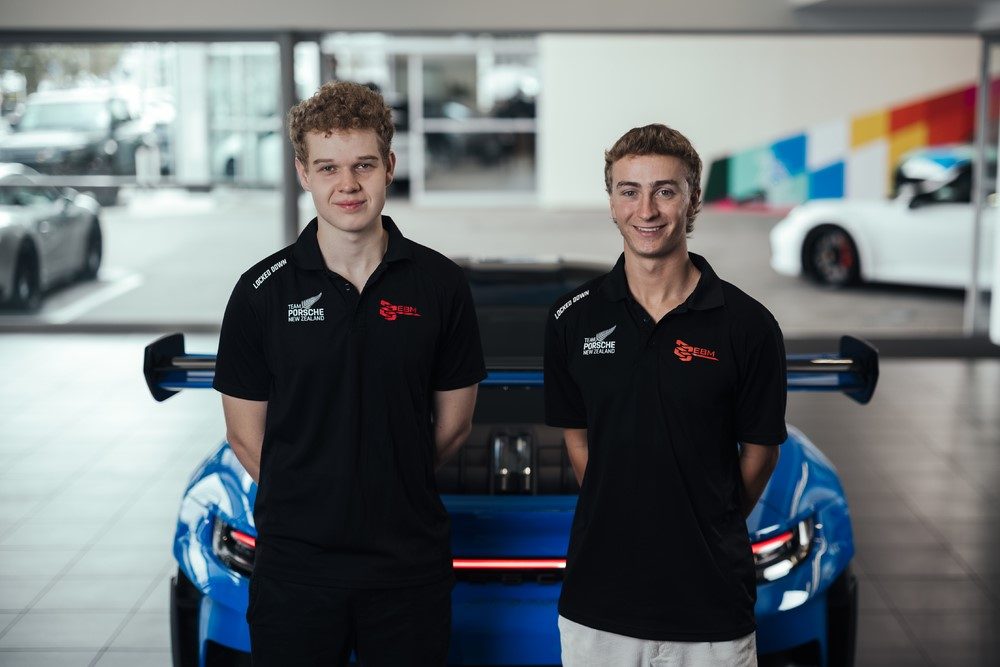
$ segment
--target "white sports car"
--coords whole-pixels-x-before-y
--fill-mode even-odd
[[[968,284],[971,272],[974,210],[971,202],[971,162],[960,160],[945,168],[937,178],[902,184],[897,198],[884,201],[815,200],[795,208],[773,228],[770,235],[772,269],[785,275],[803,276],[824,284],[841,287],[861,280],[954,288],[962,288]],[[984,212],[981,238],[980,285],[990,285],[996,211],[992,195]]]

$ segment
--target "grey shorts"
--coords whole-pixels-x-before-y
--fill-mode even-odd
[[[558,623],[561,639],[561,654],[563,667],[659,667],[757,667],[755,632],[732,641],[711,642],[648,641],[594,629],[559,616]]]

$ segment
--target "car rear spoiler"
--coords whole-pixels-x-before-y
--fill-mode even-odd
[[[877,350],[868,342],[849,336],[842,336],[839,354],[796,354],[787,356],[787,381],[789,391],[841,391],[862,405],[868,403],[873,395],[879,375]],[[186,354],[183,334],[177,333],[159,338],[145,348],[143,371],[147,385],[154,399],[162,402],[183,389],[200,388],[211,388],[214,375],[216,355],[207,354]],[[488,376],[479,386],[505,389],[539,387],[544,383],[540,360],[522,361],[517,364],[490,362]]]

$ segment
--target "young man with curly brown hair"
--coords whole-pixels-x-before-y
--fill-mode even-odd
[[[408,240],[382,211],[395,166],[391,112],[379,94],[357,83],[329,83],[289,112],[289,129],[300,184],[311,194],[317,214],[295,242],[245,271],[234,289],[223,321],[214,386],[222,393],[228,439],[235,455],[258,484],[254,513],[258,533],[247,615],[254,666],[346,665],[352,650],[365,666],[444,665],[448,651],[452,575],[448,516],[435,490],[434,469],[461,447],[470,430],[478,382],[486,375],[471,291],[460,267],[434,251]]]
[[[700,207],[701,159],[685,135],[661,124],[631,129],[605,154],[605,179],[612,219],[624,239],[624,251],[612,271],[559,298],[548,315],[545,354],[546,422],[563,430],[569,458],[581,487],[571,535],[558,619],[564,667],[640,667],[655,665],[748,667],[755,664],[755,573],[745,520],[759,498],[776,463],[779,444],[785,440],[785,359],[780,328],[764,306],[719,277],[703,257],[687,251],[687,240]]]

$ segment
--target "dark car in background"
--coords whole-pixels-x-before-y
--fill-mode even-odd
[[[83,176],[105,175],[116,176],[135,176],[137,162],[150,161],[152,155],[158,155],[160,139],[155,128],[149,121],[135,113],[128,99],[109,88],[94,88],[38,92],[29,96],[22,111],[14,120],[11,133],[0,137],[0,162],[13,162],[25,164],[43,174]],[[103,206],[116,203],[119,187],[112,185],[88,188]]]
[[[103,244],[98,202],[92,197],[69,188],[59,189],[39,184],[34,180],[38,173],[24,165],[0,163],[0,301],[9,308],[25,311],[37,310],[40,306],[43,293],[54,285],[75,280],[96,278],[102,260]]]

